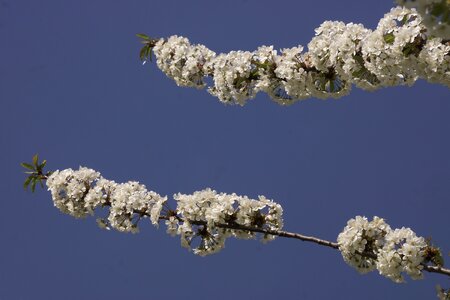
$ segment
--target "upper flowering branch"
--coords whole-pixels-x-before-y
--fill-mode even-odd
[[[283,105],[291,104],[299,100],[312,97],[321,98],[338,98],[349,93],[353,85],[366,90],[373,90],[383,87],[398,85],[411,85],[419,78],[450,86],[450,43],[439,37],[433,37],[428,31],[421,16],[413,9],[397,7],[393,9],[382,18],[374,32],[360,24],[327,21],[315,30],[316,34],[308,45],[308,51],[304,52],[302,46],[284,49],[279,53],[270,46],[263,46],[252,52],[246,51],[233,51],[222,54],[217,54],[203,45],[193,45],[185,37],[173,36],[166,39],[153,39],[141,36],[145,45],[141,52],[141,59],[146,60],[151,48],[154,52],[158,67],[180,86],[203,88],[207,86],[205,77],[213,78],[213,83],[207,90],[223,103],[243,105],[260,91],[265,92],[275,101]]]

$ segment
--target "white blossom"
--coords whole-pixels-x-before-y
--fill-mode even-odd
[[[182,246],[192,249],[194,253],[202,256],[217,252],[225,246],[225,241],[230,235],[239,238],[255,238],[257,233],[247,230],[235,229],[236,227],[243,226],[276,231],[281,229],[283,225],[282,216],[282,209],[280,205],[262,196],[257,200],[251,199],[245,196],[240,196],[233,194],[218,193],[210,188],[199,191],[197,191],[190,195],[180,194],[173,195],[177,203],[177,212],[185,222],[178,227],[178,233],[181,237]],[[273,239],[273,235],[268,234],[262,236],[262,241],[266,242]],[[171,225],[170,232],[174,232],[172,221],[166,224]]]
[[[368,35],[362,43],[362,52],[365,67],[376,76],[381,86],[407,85],[411,85],[417,80],[419,63],[416,52],[415,43],[421,43],[425,37],[423,34],[426,30],[422,23],[421,17],[414,10],[398,7],[394,8],[380,20],[376,30],[372,34]]]
[[[421,279],[423,266],[427,244],[423,237],[419,237],[409,228],[404,228],[392,230],[389,225],[385,223],[383,219],[376,217],[370,222],[364,217],[358,216],[354,219],[350,219],[343,231],[339,234],[338,239],[339,248],[345,261],[350,265],[354,267],[361,273],[365,273],[377,269],[380,274],[398,283],[404,282],[403,273],[407,274],[413,279]]]
[[[377,268],[380,274],[391,279],[395,282],[403,282],[404,280],[402,273],[405,272],[413,279],[421,279],[423,266],[421,264],[424,260],[424,251],[427,246],[424,237],[417,237],[415,233],[409,228],[402,227],[401,229],[396,229],[387,233],[385,237],[385,243],[381,249],[379,249],[377,256]]]
[[[101,177],[100,173],[88,168],[80,167],[79,170],[66,169],[61,171],[56,171],[49,176],[47,183],[48,188],[51,192],[54,204],[58,208],[63,212],[78,218],[86,217],[88,215],[93,215],[95,208],[105,206],[110,206],[109,214],[107,220],[103,219],[97,219],[97,224],[102,228],[114,228],[120,231],[127,232],[138,232],[138,228],[137,224],[141,218],[150,217],[151,222],[157,227],[163,204],[167,201],[167,197],[162,197],[158,194],[152,191],[148,191],[144,185],[131,181],[123,184],[119,184]]]
[[[96,207],[101,206],[107,204],[110,200],[111,195],[117,187],[117,183],[113,181],[108,180],[102,177],[100,177],[97,181],[95,185],[91,188],[84,199],[85,207]]]
[[[443,44],[441,38],[436,38],[434,39],[429,39],[424,46],[423,50],[419,53],[419,59],[420,69],[419,67],[420,76],[427,79],[429,81],[435,83],[439,83],[450,87],[450,43]]]
[[[275,57],[275,68],[274,72],[276,76],[272,81],[270,87],[267,91],[270,97],[279,104],[288,105],[293,103],[299,100],[311,97],[311,92],[309,89],[312,85],[312,80],[310,74],[305,69],[306,66],[304,53],[302,53],[303,47],[299,45],[298,47],[288,48],[281,50],[281,55]]]
[[[82,218],[93,214],[94,209],[100,204],[100,201],[91,201],[86,204],[85,200],[88,194],[92,189],[96,181],[100,179],[100,174],[94,170],[83,167],[80,167],[79,170],[66,169],[61,171],[57,170],[50,175],[46,183],[49,191],[51,192],[54,205],[64,213],[69,214],[77,218]]]
[[[253,53],[246,51],[231,51],[230,53],[218,55],[211,63],[210,67],[214,70],[213,74],[214,80],[214,86],[210,87],[208,90],[211,94],[219,98],[219,100],[225,103],[236,103],[242,105],[249,99],[254,98],[259,89],[255,86],[256,80],[252,77],[252,73],[256,71],[254,66],[252,63]]]
[[[136,233],[138,230],[137,222],[142,218],[149,216],[153,224],[157,226],[162,205],[167,199],[167,197],[162,197],[158,194],[152,191],[148,191],[144,185],[137,182],[131,181],[129,182],[118,185],[110,197],[111,206],[108,220],[112,228],[120,231]]]
[[[337,239],[341,253],[344,259],[348,264],[356,269],[361,273],[366,273],[372,271],[376,268],[376,260],[373,258],[361,255],[361,254],[366,253],[373,255],[377,254],[379,249],[384,245],[385,241],[384,236],[391,230],[389,225],[381,218],[375,217],[369,222],[366,217],[356,216],[355,219],[350,219],[347,223],[347,225],[339,235]]]
[[[175,236],[177,233],[178,228],[179,224],[179,223],[178,219],[174,216],[170,216],[168,220],[165,221],[166,227],[167,225],[166,233],[167,233],[172,236]]]
[[[188,39],[183,37],[179,37],[175,35],[166,40],[160,39],[153,48],[153,50],[157,59],[157,65],[166,75],[174,79],[177,85],[201,88],[205,86],[203,79],[205,72],[205,66],[214,58],[216,54],[202,45],[191,45]]]

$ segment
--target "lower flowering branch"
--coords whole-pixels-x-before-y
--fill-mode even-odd
[[[335,242],[282,230],[283,224],[281,205],[262,196],[254,199],[234,194],[219,193],[209,188],[189,195],[181,194],[173,195],[177,205],[175,210],[168,208],[167,199],[152,191],[148,191],[144,185],[133,181],[119,184],[104,178],[96,171],[82,167],[77,170],[67,169],[59,171],[43,173],[43,166],[30,175],[46,181],[46,185],[51,192],[54,205],[63,212],[78,218],[83,218],[94,213],[97,208],[109,208],[108,217],[97,219],[98,225],[103,228],[135,233],[139,231],[138,222],[148,217],[153,225],[158,226],[163,220],[167,227],[167,234],[180,236],[182,246],[188,248],[195,254],[203,256],[215,253],[224,248],[226,238],[253,239],[259,237],[263,243],[279,237],[292,238],[339,250],[346,262],[363,274],[376,269],[380,274],[396,282],[404,282],[403,274],[407,274],[413,279],[421,279],[424,271],[450,276],[450,269],[445,268],[440,250],[422,237],[418,237],[410,228],[393,229],[381,218],[375,216],[371,222],[364,217],[358,216],[350,220]],[[35,165],[40,166],[36,158]],[[24,167],[30,169],[27,163]]]

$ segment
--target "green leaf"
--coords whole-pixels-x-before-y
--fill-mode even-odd
[[[139,56],[141,61],[144,61],[145,60],[148,46],[144,46],[140,51]]]
[[[41,188],[44,188],[44,185],[42,181],[42,178],[39,178],[39,181]]]
[[[36,184],[37,183],[37,179],[35,176],[32,180],[31,186],[31,190],[34,194],[35,190]]]
[[[148,46],[147,49],[146,54],[145,56],[149,58],[150,61],[152,61],[152,47]]]
[[[46,160],[43,160],[41,164],[39,165],[39,169],[42,170],[45,166],[47,162]]]
[[[32,162],[33,160],[33,165],[37,167],[38,165],[38,154],[35,154],[33,157]]]
[[[364,65],[364,60],[362,56],[360,55],[353,55],[353,57],[358,64],[362,66]]]
[[[29,176],[25,181],[23,185],[24,189],[27,190],[28,186],[30,183],[32,179],[32,176]]]
[[[33,170],[34,171],[35,169],[32,165],[24,162],[20,164],[22,165],[21,166],[27,169]]]
[[[393,44],[395,40],[395,37],[393,33],[388,33],[383,36],[385,42],[389,44]]]
[[[136,34],[136,36],[143,39],[148,40],[151,38],[145,34],[139,33],[140,34]]]

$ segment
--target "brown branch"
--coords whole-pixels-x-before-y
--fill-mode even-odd
[[[441,267],[437,266],[423,265],[425,270],[432,273],[436,273],[445,275],[450,276],[450,269],[448,269]]]
[[[320,245],[330,247],[335,249],[339,248],[338,244],[333,242],[314,237],[310,236],[303,235],[298,233],[294,233],[285,231],[278,231],[270,230],[259,228],[244,226],[237,224],[230,225],[228,224],[219,224],[216,226],[223,228],[227,228],[237,230],[247,231],[273,235],[283,237],[297,239],[308,242],[312,242]]]
[[[340,249],[338,243],[314,237],[286,231],[277,231],[260,228],[252,227],[245,226],[237,224],[217,224],[217,227],[238,230],[254,232],[272,235],[289,238],[297,239],[302,241],[315,243],[317,244],[335,249]],[[434,273],[450,276],[450,270],[439,266],[432,266],[422,263],[423,270]],[[376,255],[372,253],[361,253],[362,256],[374,259],[378,259]],[[197,225],[201,225],[205,226],[207,222],[201,221],[188,221],[192,224]],[[168,220],[168,217],[164,216],[160,216],[160,220]],[[183,223],[183,219],[177,216],[177,219]]]

